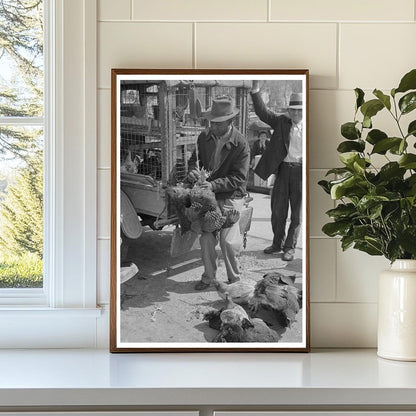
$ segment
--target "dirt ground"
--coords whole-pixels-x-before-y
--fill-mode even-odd
[[[203,318],[204,313],[213,309],[220,309],[226,303],[219,296],[214,287],[204,291],[194,291],[195,282],[199,280],[203,271],[199,248],[182,256],[174,258],[170,257],[170,246],[173,228],[168,226],[161,231],[154,231],[146,228],[141,237],[129,245],[126,260],[133,262],[139,267],[139,274],[121,285],[121,294],[120,333],[122,342],[211,342],[217,333]],[[271,244],[272,236],[270,221],[270,196],[263,194],[251,194],[254,198],[250,205],[254,208],[251,228],[247,237],[247,245],[239,258],[243,279],[260,280],[265,273],[278,270],[283,273],[291,275],[296,274],[296,285],[302,286],[302,247],[297,247],[295,258],[292,262],[286,262],[281,259],[282,253],[265,255],[262,249]],[[298,314],[296,321],[288,328],[281,327],[273,317],[259,314],[281,337],[279,342],[300,342],[302,333],[302,309]],[[227,279],[224,265],[220,256],[217,279],[226,283]],[[299,236],[300,243],[303,236]]]

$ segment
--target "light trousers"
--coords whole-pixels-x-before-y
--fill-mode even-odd
[[[204,267],[204,271],[201,279],[204,283],[211,284],[216,280],[217,264],[217,252],[216,247],[219,242],[226,269],[228,281],[233,282],[240,280],[240,272],[237,257],[239,254],[242,246],[243,238],[240,233],[239,226],[239,221],[238,221],[230,227],[219,231],[218,235],[207,232],[203,232],[200,237],[201,256]],[[242,206],[242,200],[228,200],[224,203],[231,206],[241,212]],[[223,206],[224,202],[219,201],[219,205]]]

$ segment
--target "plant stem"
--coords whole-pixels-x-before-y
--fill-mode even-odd
[[[389,113],[391,114],[395,121],[399,129],[400,133],[405,140],[405,135],[404,135],[400,125],[399,121],[401,117],[401,113],[399,117],[398,114],[396,100],[393,98],[394,107],[395,111],[395,116],[389,109]]]

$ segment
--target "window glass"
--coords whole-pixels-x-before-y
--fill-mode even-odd
[[[43,100],[44,90],[43,27],[43,2],[38,0],[0,0],[0,181],[0,288],[37,288],[43,286],[43,191],[44,107]]]

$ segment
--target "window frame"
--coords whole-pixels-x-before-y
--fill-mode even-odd
[[[96,55],[97,0],[44,0],[45,26],[45,99],[44,200],[44,252],[44,289],[5,289],[0,296],[0,347],[51,347],[95,347],[97,343],[97,319],[102,314],[96,304],[96,271],[97,205],[96,201],[97,173],[96,150],[97,146],[96,109],[97,92]]]

